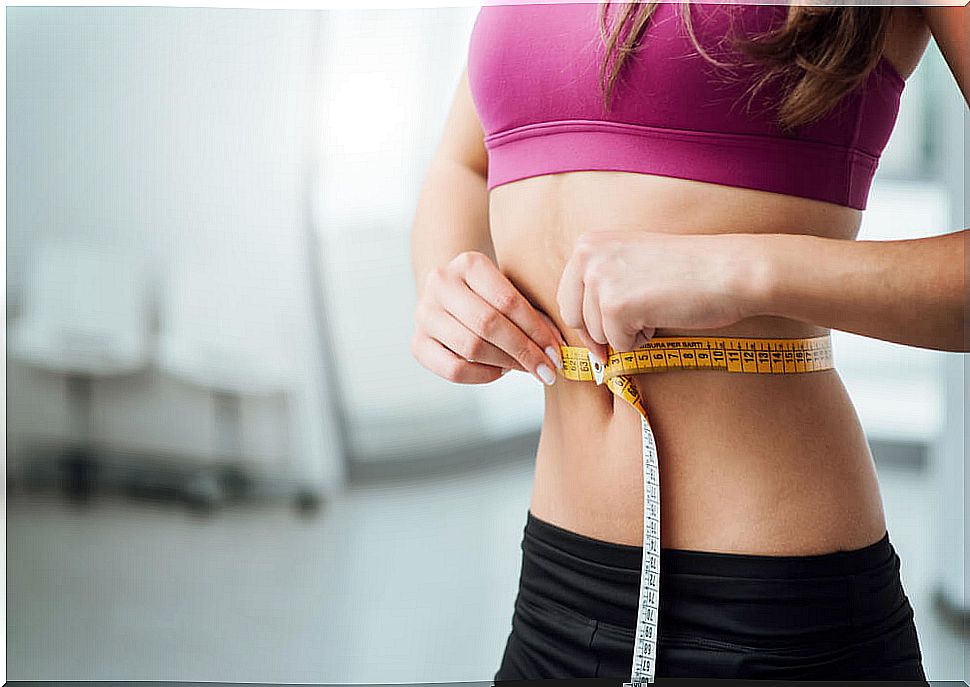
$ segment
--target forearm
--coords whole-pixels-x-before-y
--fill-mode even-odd
[[[966,328],[966,264],[965,243],[970,237],[970,230],[933,237],[898,241],[855,241],[782,234],[748,237],[755,261],[749,281],[750,313],[784,317],[884,340],[918,347],[957,351],[969,350]]]
[[[489,230],[486,179],[473,169],[444,157],[432,163],[420,193],[411,232],[411,254],[412,268],[419,295],[427,275],[432,269],[445,264],[462,252],[474,250],[495,258]]]

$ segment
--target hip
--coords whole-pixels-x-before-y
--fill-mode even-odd
[[[656,438],[659,462],[662,545],[672,548],[758,554],[813,554],[857,548],[875,540],[886,529],[877,477],[868,444],[850,399],[835,369],[806,375],[752,376],[689,372],[634,375]],[[642,542],[643,487],[639,413],[601,386],[561,379],[546,392],[546,410],[537,454],[531,511],[549,522],[601,540],[634,545]]]
[[[768,556],[715,553],[665,548],[661,551],[657,677],[720,677],[798,679],[925,679],[911,606],[899,578],[899,559],[885,530],[880,538],[858,549],[811,556]],[[522,568],[511,633],[496,679],[552,677],[629,677],[639,592],[641,548],[593,539],[546,522],[529,512],[522,542]]]

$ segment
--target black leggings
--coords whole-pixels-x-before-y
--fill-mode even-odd
[[[911,607],[900,582],[898,557],[886,533],[880,541],[857,550],[807,556],[769,556],[662,549],[656,677],[737,678],[792,680],[926,680]],[[639,589],[641,547],[601,541],[559,527],[536,517],[529,511],[522,541],[522,568],[511,628],[501,665],[493,680],[583,677],[630,679]]]

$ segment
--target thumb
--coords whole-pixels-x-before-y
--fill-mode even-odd
[[[580,339],[583,341],[583,345],[603,364],[605,365],[609,354],[609,348],[608,344],[601,344],[592,339],[592,337],[584,330],[578,330]]]
[[[655,328],[649,327],[650,328],[645,328],[638,332],[634,343],[634,347],[637,348],[649,342],[655,334]]]
[[[553,333],[558,343],[563,346],[567,345],[566,341],[557,325],[547,313],[542,310],[537,308],[536,311]]]

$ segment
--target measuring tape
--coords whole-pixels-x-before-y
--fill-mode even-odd
[[[610,391],[634,407],[641,417],[644,493],[642,565],[631,681],[623,687],[641,687],[654,681],[657,645],[660,566],[660,496],[657,447],[637,386],[629,375],[676,370],[713,370],[733,373],[778,374],[804,373],[831,369],[833,365],[830,335],[820,337],[792,339],[709,337],[658,337],[632,351],[610,352],[604,366],[593,361],[586,347],[561,346],[563,367],[560,372],[567,379],[607,384]]]

